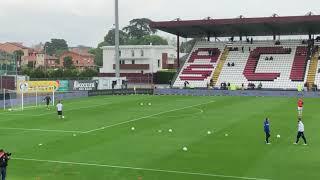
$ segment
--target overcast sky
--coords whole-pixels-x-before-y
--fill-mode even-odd
[[[98,42],[101,42],[104,36],[114,23],[114,0],[0,0],[0,42],[12,41],[19,42],[23,42],[27,45],[31,45],[46,41],[52,38],[61,38],[66,39],[71,46],[80,45],[96,46]],[[294,15],[304,15],[310,11],[316,14],[320,14],[320,4],[319,0],[305,0],[303,1],[293,0],[196,0],[120,0],[120,22],[122,27],[126,25],[130,19],[144,17],[149,18],[156,21],[161,20],[172,20],[178,17],[184,20],[189,19],[201,19],[209,16],[213,18],[232,18],[241,15],[248,17],[270,16],[275,13],[281,16]]]

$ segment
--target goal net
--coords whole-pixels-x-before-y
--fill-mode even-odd
[[[14,90],[4,90],[3,102],[4,110],[23,110],[29,108],[35,108],[40,106],[44,106],[45,104],[44,98],[47,96],[50,96],[52,100],[50,104],[50,105],[54,106],[54,97],[55,99],[54,91],[45,93],[36,91],[32,92],[18,92]]]
[[[86,91],[78,91],[58,92],[54,91],[54,90],[50,92],[36,91],[32,91],[24,92],[12,90],[3,90],[3,92],[2,99],[0,99],[0,103],[3,107],[4,110],[14,111],[15,110],[22,110],[30,108],[35,108],[47,106],[46,105],[45,97],[48,96],[51,98],[50,106],[54,106],[58,100],[62,100],[78,98],[83,97],[88,97],[88,92]]]

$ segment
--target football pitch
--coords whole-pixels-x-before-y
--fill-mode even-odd
[[[9,180],[160,180],[296,180],[300,179],[311,180],[320,179],[320,153],[320,99],[305,99],[304,121],[308,146],[294,145],[297,131],[297,98],[243,97],[205,97],[183,96],[102,96],[69,100],[64,101],[64,113],[65,119],[58,119],[54,108],[47,110],[43,107],[22,111],[0,112],[0,147],[12,153],[7,172]],[[266,145],[264,141],[263,122],[266,117],[270,117],[271,136],[271,145]],[[282,138],[275,138],[278,133]]]

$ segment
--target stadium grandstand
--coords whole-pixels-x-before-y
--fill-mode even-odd
[[[179,71],[177,76],[172,86],[178,88],[189,86],[195,88],[213,87],[214,88],[224,88],[227,86],[233,86],[236,88],[249,88],[262,87],[266,89],[296,89],[299,87],[315,87],[320,85],[319,62],[319,53],[320,37],[316,35],[320,33],[320,16],[316,15],[300,16],[278,17],[278,16],[254,18],[216,19],[192,20],[187,21],[179,20],[174,21],[152,22],[152,27],[177,36],[177,49],[180,49],[180,37],[185,38],[192,38],[207,39],[196,43],[188,57],[187,61],[180,65]],[[229,37],[228,41],[220,41],[224,37]],[[178,64],[180,64],[179,53],[177,53],[178,60]],[[303,39],[297,37],[307,37]]]

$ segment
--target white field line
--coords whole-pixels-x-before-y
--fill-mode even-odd
[[[10,116],[24,116],[29,117],[27,116],[31,117],[29,116],[34,117],[39,117],[52,114],[54,114],[57,112],[52,112],[51,110],[51,112],[39,114],[37,115],[19,114],[12,113],[12,114],[7,113],[5,114],[4,112],[5,115]],[[75,110],[88,109],[96,107],[98,107],[106,105],[112,104],[110,101],[109,103],[105,103],[96,105],[89,106],[76,108],[73,108],[69,109],[63,111],[65,112],[73,111]]]
[[[209,104],[214,102],[216,101],[210,101],[210,102],[199,104],[194,105],[190,106],[182,107],[184,108],[179,108],[175,109],[162,112],[146,116],[130,120],[114,124],[102,127],[95,129],[90,130],[83,133],[91,133],[97,131],[99,131],[109,128],[121,125],[126,124],[137,121],[144,119],[150,118],[156,116],[168,113],[182,110],[190,108],[199,106]]]
[[[62,133],[85,133],[81,131],[74,131],[62,130],[58,130],[42,129],[34,129],[18,128],[2,127],[0,127],[1,130],[17,130],[28,131],[32,131],[47,132]]]
[[[177,174],[186,175],[201,176],[212,177],[216,177],[230,179],[234,179],[253,180],[270,180],[272,179],[260,178],[248,177],[238,176],[234,176],[215,174],[204,173],[190,172],[181,171],[169,170],[157,169],[143,168],[124,166],[120,166],[101,164],[89,163],[71,162],[63,161],[43,160],[36,159],[18,158],[11,158],[14,160],[26,161],[41,162],[48,163],[63,164],[74,165],[85,166],[102,167],[118,169],[138,170],[143,171],[157,172],[166,173]]]
[[[177,111],[186,109],[203,105],[209,104],[214,102],[216,101],[210,101],[210,102],[194,105],[176,109],[171,110],[158,113],[142,117],[119,123],[114,124],[91,130],[87,131],[83,131],[61,130],[40,129],[36,129],[18,128],[4,127],[0,127],[0,129],[5,130],[13,130],[32,131],[46,132],[65,133],[70,133],[87,134],[93,132],[102,130],[113,127],[128,123],[133,122],[144,119],[149,118],[167,113]],[[111,103],[105,103],[107,104],[103,104],[90,106],[79,108],[69,109],[68,111],[83,109],[91,108],[100,106],[104,105],[113,104]],[[45,114],[33,115],[33,117],[36,116],[36,117],[46,115],[51,114],[53,113],[43,113]]]

